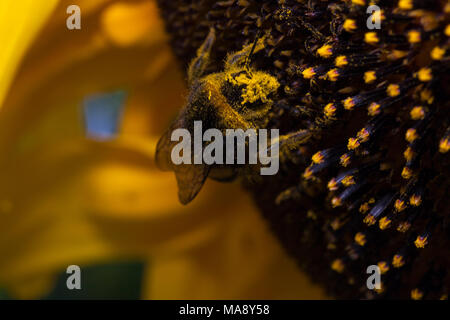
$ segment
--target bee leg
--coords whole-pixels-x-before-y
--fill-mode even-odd
[[[285,163],[291,160],[295,155],[300,146],[308,141],[312,135],[312,130],[299,130],[299,131],[280,136],[279,141],[279,159],[281,163]]]
[[[244,46],[242,50],[229,54],[227,57],[225,65],[225,72],[235,68],[240,68],[245,66],[248,64],[250,56],[254,53],[260,51],[265,48],[264,41],[266,36],[262,36],[264,37],[257,38],[256,42]]]
[[[215,33],[215,29],[211,28],[209,33],[207,37],[203,43],[197,51],[197,55],[191,62],[188,68],[188,82],[190,86],[195,80],[199,79],[203,76],[206,69],[209,63],[211,49],[214,43],[216,38]]]

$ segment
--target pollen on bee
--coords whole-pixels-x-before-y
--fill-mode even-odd
[[[392,266],[393,264],[394,268],[398,268],[402,267],[405,263],[404,257],[400,254],[395,254],[392,261]]]
[[[390,84],[387,88],[386,93],[391,97],[395,97],[399,95],[400,95],[400,89],[399,85],[395,84]]]
[[[376,32],[369,32],[365,33],[364,41],[369,44],[376,44],[380,41],[378,36]]]
[[[366,237],[364,233],[358,232],[357,234],[356,232],[354,239],[357,244],[361,246],[364,246],[365,245],[367,240],[366,241]]]
[[[351,19],[347,19],[344,21],[343,28],[348,32],[352,32],[356,30],[357,29],[357,25],[355,20]]]
[[[417,130],[414,128],[410,128],[406,131],[405,136],[405,140],[410,143],[414,142],[418,137]]]
[[[346,56],[345,55],[341,55],[341,56],[336,57],[335,61],[335,65],[338,67],[342,67],[348,65],[348,60]]]
[[[326,117],[331,118],[335,116],[336,112],[336,106],[332,103],[328,103],[324,108],[324,113]]]
[[[420,31],[415,30],[411,30],[407,33],[408,41],[409,43],[413,44],[420,43],[421,41],[421,35]]]
[[[374,71],[368,71],[364,73],[364,79],[365,83],[369,84],[370,83],[374,82],[377,78],[376,76],[376,72]]]
[[[418,79],[423,82],[427,82],[431,81],[433,77],[432,72],[433,71],[429,68],[423,68],[418,71]]]
[[[448,37],[450,37],[450,24],[448,24],[445,29],[444,32],[444,34]]]
[[[337,259],[333,261],[331,265],[331,269],[339,273],[342,273],[344,271],[345,267],[344,263],[343,262],[341,259]]]
[[[333,49],[331,45],[327,44],[325,45],[324,45],[318,49],[317,50],[317,54],[322,57],[324,58],[328,58],[332,56],[333,54]]]
[[[387,217],[382,217],[379,222],[379,228],[382,230],[384,230],[390,227],[392,221]]]
[[[425,109],[421,106],[416,106],[412,108],[410,112],[411,119],[416,120],[420,120],[424,119],[425,115]]]
[[[421,300],[423,296],[423,292],[416,288],[411,291],[411,299],[414,300]]]
[[[414,242],[415,246],[418,248],[424,248],[428,243],[428,237],[426,236],[420,236],[422,235],[418,236]]]
[[[430,54],[430,55],[433,60],[440,60],[444,57],[446,50],[438,46],[437,46],[433,48]]]
[[[353,150],[358,148],[360,145],[360,143],[357,138],[349,138],[348,141],[347,147],[349,150]]]

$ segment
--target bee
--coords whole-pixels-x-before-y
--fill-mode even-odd
[[[257,37],[253,44],[246,45],[239,51],[228,54],[224,64],[224,70],[216,73],[206,74],[210,60],[211,50],[216,39],[215,29],[211,28],[209,33],[202,45],[198,48],[196,57],[190,63],[188,69],[188,80],[189,92],[186,104],[168,129],[159,140],[156,150],[156,163],[159,168],[166,171],[174,171],[178,187],[178,196],[181,203],[186,204],[193,200],[202,187],[208,175],[217,180],[230,180],[236,177],[238,170],[237,166],[197,164],[174,164],[171,160],[171,152],[177,141],[171,141],[172,132],[177,129],[186,129],[193,135],[195,121],[202,121],[204,129],[217,128],[224,133],[226,129],[258,129],[266,126],[270,117],[269,114],[273,104],[273,99],[280,85],[276,77],[252,67],[249,62],[252,55],[264,49],[265,36]],[[279,141],[303,140],[307,135],[306,130],[298,133],[280,137]]]

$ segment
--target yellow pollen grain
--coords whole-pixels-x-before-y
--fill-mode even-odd
[[[364,218],[363,222],[370,226],[375,224],[376,222],[376,221],[375,217],[369,214]]]
[[[421,33],[419,31],[415,30],[412,30],[407,33],[408,42],[412,44],[420,43],[421,41]]]
[[[354,138],[349,138],[348,142],[347,147],[349,150],[353,150],[359,147],[360,145],[360,141],[359,143],[358,139]]]
[[[360,6],[364,6],[365,4],[365,0],[352,0],[352,3]]]
[[[320,152],[315,153],[312,157],[312,162],[316,163],[317,164],[322,163],[324,159],[324,157],[322,153]]]
[[[334,116],[336,112],[336,108],[334,104],[332,103],[328,103],[324,108],[324,113],[326,117],[330,118]]]
[[[432,104],[434,100],[434,97],[432,91],[428,89],[425,89],[420,92],[420,96],[421,100],[427,102],[428,104]]]
[[[355,241],[358,245],[363,246],[365,245],[367,240],[366,239],[365,235],[363,233],[359,232],[357,233],[356,234],[354,238]]]
[[[342,273],[344,271],[345,267],[344,263],[343,262],[341,259],[337,259],[333,261],[331,265],[331,269],[339,273]]]
[[[425,236],[426,237],[418,236],[414,242],[415,246],[420,249],[425,248],[425,247],[428,243],[428,238]]]
[[[347,65],[348,63],[347,57],[343,55],[339,56],[335,59],[335,65],[338,67],[343,67]]]
[[[413,128],[409,128],[406,132],[405,137],[406,141],[410,143],[414,142],[418,137],[417,130]]]
[[[385,16],[383,10],[378,10],[374,12],[373,12],[371,16],[371,19],[372,23],[376,23],[376,21],[381,21],[385,20]]]
[[[364,142],[368,141],[368,140],[370,136],[370,135],[369,131],[365,128],[361,129],[357,134],[357,138],[358,138],[360,142]]]
[[[354,185],[355,183],[354,177],[351,175],[347,176],[342,179],[342,184],[347,187],[351,185]]]
[[[378,36],[376,32],[368,32],[364,34],[366,35],[365,36],[364,41],[367,43],[371,44],[375,44],[379,42],[379,40]]]
[[[379,224],[379,228],[382,230],[384,230],[390,227],[391,223],[391,220],[389,218],[385,217],[384,217],[380,219]]]
[[[398,4],[398,8],[402,9],[403,10],[409,10],[413,9],[413,0],[399,0]]]
[[[380,112],[380,108],[381,108],[380,104],[373,102],[375,103],[371,103],[368,108],[368,113],[370,116],[374,116],[379,114]]]
[[[393,258],[392,264],[395,268],[399,268],[403,266],[405,263],[404,259],[402,255],[396,254]]]
[[[332,207],[334,208],[342,205],[342,200],[338,197],[333,197],[331,203],[332,203]]]
[[[407,180],[411,178],[413,175],[413,173],[411,169],[407,167],[404,167],[401,174],[402,177]]]
[[[395,84],[390,84],[387,88],[387,94],[391,97],[395,97],[399,95],[400,93],[400,89],[399,85]]]
[[[409,229],[411,226],[412,225],[408,222],[403,222],[399,224],[397,228],[397,231],[404,233],[409,230]]]
[[[338,189],[337,183],[335,179],[333,178],[328,182],[327,186],[330,191],[334,191]]]
[[[431,58],[434,60],[442,60],[443,56],[444,57],[446,50],[438,46],[437,46],[433,48],[430,54]]]
[[[446,27],[444,32],[447,37],[450,37],[450,25],[449,23]]]
[[[433,77],[432,74],[432,70],[429,68],[423,68],[419,70],[418,75],[419,80],[423,82],[427,82],[431,81]]]
[[[315,67],[310,67],[306,69],[302,72],[302,74],[305,79],[309,79],[313,78],[316,74],[316,72],[314,68]]]
[[[420,205],[422,201],[421,196],[419,195],[412,195],[410,198],[409,203],[413,206],[420,206]]]
[[[380,269],[381,274],[385,274],[388,270],[389,272],[389,266],[386,261],[381,261],[377,264]]]
[[[408,162],[412,160],[414,158],[415,154],[415,153],[411,147],[407,147],[407,148],[404,152],[403,154],[406,161]]]
[[[352,32],[356,30],[357,29],[357,25],[355,20],[351,19],[347,19],[344,21],[343,28],[348,32]]]
[[[420,120],[424,119],[425,115],[425,111],[423,107],[421,106],[414,106],[410,112],[411,119],[416,120]]]
[[[359,211],[361,213],[366,213],[370,208],[369,204],[366,202],[364,203],[360,206]]]
[[[340,73],[339,75],[339,70],[334,68],[327,72],[327,77],[330,81],[334,82],[338,80]]]
[[[411,291],[411,299],[414,300],[421,300],[423,296],[423,294],[420,290],[416,288]]]
[[[308,167],[303,174],[303,177],[307,180],[311,179],[313,175],[313,173],[310,167]]]
[[[347,110],[352,110],[354,108],[355,104],[354,98],[350,97],[348,98],[343,101],[344,107]]]
[[[374,82],[377,78],[376,77],[376,72],[374,71],[368,71],[364,73],[364,79],[365,83],[370,83]]]
[[[406,208],[406,204],[405,201],[401,200],[402,199],[397,199],[395,202],[394,206],[397,212],[401,212],[402,211]]]
[[[340,158],[340,164],[345,167],[346,167],[350,164],[350,160],[351,160],[350,156],[346,153],[347,154],[343,154]]]
[[[444,138],[440,140],[439,147],[439,152],[442,153],[447,153],[450,149],[450,142],[449,138]]]
[[[333,55],[332,46],[328,44],[324,45],[317,50],[317,54],[322,57],[325,58],[327,58]]]

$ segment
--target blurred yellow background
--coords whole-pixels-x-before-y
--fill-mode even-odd
[[[315,287],[285,254],[254,207],[250,198],[237,183],[223,184],[209,181],[194,202],[185,207],[178,203],[175,176],[171,173],[157,171],[153,161],[156,141],[183,103],[186,90],[183,77],[172,55],[154,2],[150,0],[79,0],[75,1],[41,0],[1,0],[0,9],[0,116],[0,287],[4,287],[13,298],[41,298],[51,291],[59,274],[72,264],[83,266],[110,261],[141,260],[145,265],[140,298],[149,299],[325,299],[322,289]],[[119,91],[126,93],[117,136],[106,141],[87,137],[83,104],[89,96]],[[67,6],[75,4],[81,7],[81,30],[67,30]]]

